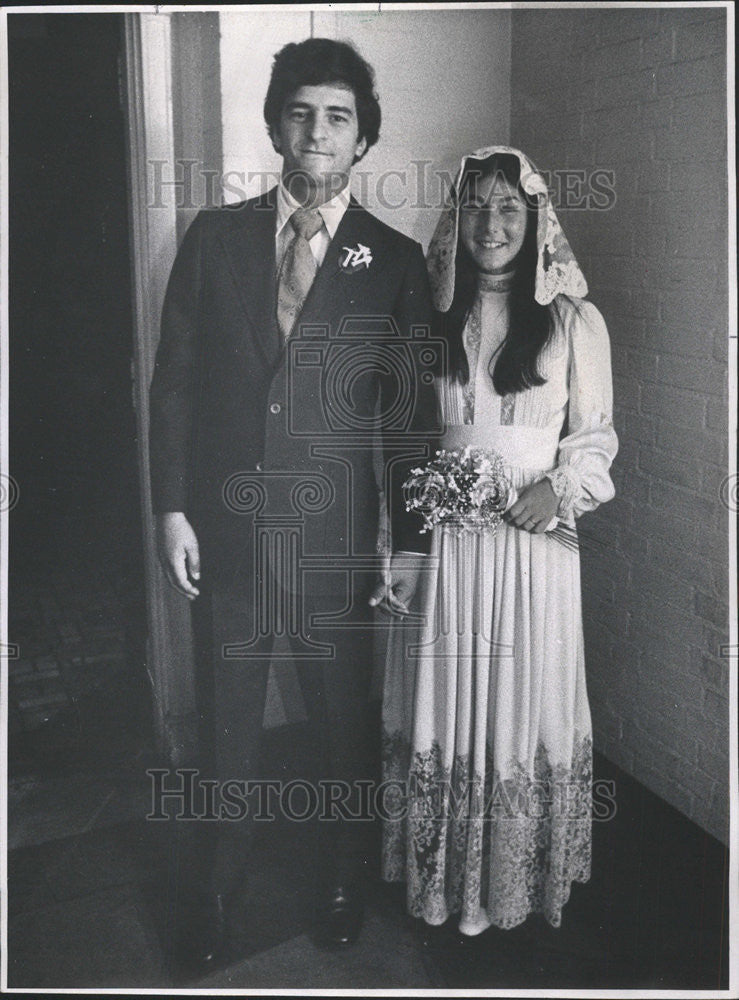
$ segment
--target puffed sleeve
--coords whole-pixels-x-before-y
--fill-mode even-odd
[[[567,522],[613,498],[615,492],[609,470],[618,449],[618,440],[612,423],[613,397],[609,337],[602,315],[592,303],[582,300],[570,300],[562,311],[562,318],[568,328],[569,360],[569,398],[566,431],[559,444],[557,467],[547,474],[559,499],[558,518]]]

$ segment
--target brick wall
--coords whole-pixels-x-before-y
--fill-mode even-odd
[[[727,464],[727,380],[725,10],[693,8],[516,11],[513,17],[511,142],[529,154],[541,169],[614,170],[616,202],[608,211],[563,210],[559,216],[590,282],[590,297],[605,315],[612,341],[616,425],[622,445],[614,471],[617,499],[583,521],[583,588],[588,676],[596,744],[604,754],[721,840],[728,839],[728,769],[729,735],[728,674],[727,541],[728,512],[720,497]]]

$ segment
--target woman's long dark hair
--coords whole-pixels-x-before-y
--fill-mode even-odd
[[[518,257],[509,302],[509,328],[491,373],[495,391],[500,395],[522,391],[547,381],[537,372],[538,357],[551,336],[552,324],[550,309],[536,302],[534,297],[537,256],[537,205],[520,188],[520,162],[515,155],[496,153],[485,160],[468,161],[457,193],[459,206],[463,205],[470,194],[469,187],[479,179],[491,175],[502,178],[519,191],[527,206],[527,227],[522,247]],[[448,347],[448,375],[465,385],[471,376],[462,337],[477,291],[477,269],[459,238],[455,265],[455,286],[453,300],[447,313],[435,313],[436,334],[446,340]]]

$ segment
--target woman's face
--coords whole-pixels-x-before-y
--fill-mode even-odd
[[[526,203],[515,187],[511,185],[499,172],[471,181],[460,207],[460,240],[479,270],[488,274],[499,274],[511,269],[523,245],[528,215]]]

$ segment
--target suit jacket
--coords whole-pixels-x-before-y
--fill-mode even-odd
[[[166,295],[151,394],[151,478],[154,512],[185,511],[199,538],[203,577],[228,586],[253,563],[257,526],[282,524],[287,534],[298,531],[300,554],[316,557],[343,559],[376,551],[379,506],[374,465],[378,443],[382,449],[395,550],[428,551],[428,535],[419,535],[420,516],[405,512],[400,487],[410,468],[422,461],[434,446],[437,418],[430,374],[438,359],[438,347],[430,340],[431,300],[421,246],[375,218],[352,199],[318,271],[295,330],[286,345],[277,327],[275,257],[276,187],[263,196],[234,206],[202,211],[188,229],[174,263]],[[316,571],[304,576],[303,586],[320,593],[340,586],[338,575]],[[369,266],[347,264],[349,249],[368,247],[373,258]]]

